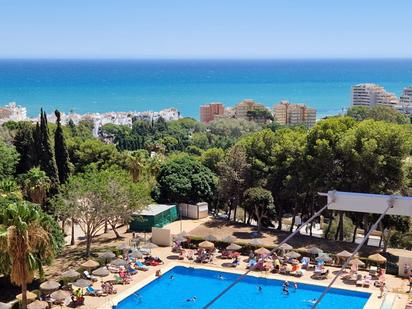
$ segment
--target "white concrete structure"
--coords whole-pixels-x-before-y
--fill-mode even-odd
[[[412,86],[406,88],[404,88],[402,96],[400,98],[400,105],[401,105],[404,112],[408,114],[412,114]]]
[[[398,109],[400,109],[399,99],[392,93],[387,92],[384,88],[380,86],[375,84],[371,84],[367,83],[368,84],[359,84],[352,87],[352,106],[373,106],[380,105],[389,106]]]
[[[10,103],[6,105],[2,108],[0,108],[0,124],[1,124],[8,121],[21,121],[28,120],[27,115],[27,110],[25,107],[19,106],[14,102],[10,102]]]
[[[388,215],[412,216],[412,197],[371,194],[347,192],[331,191],[327,193],[320,193],[320,195],[326,195],[328,198],[328,209],[332,210],[336,210],[367,213],[382,214],[388,206],[388,202],[393,202],[393,207],[388,210]]]

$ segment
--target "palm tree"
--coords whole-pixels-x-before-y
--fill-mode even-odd
[[[133,151],[135,152],[130,152],[126,160],[127,167],[130,172],[132,176],[133,182],[137,183],[140,179],[141,175],[145,168],[146,162],[146,157],[144,152],[140,151]]]
[[[27,308],[27,284],[33,280],[34,273],[37,269],[42,275],[42,262],[50,259],[53,255],[51,240],[46,230],[40,225],[41,217],[39,210],[35,205],[25,202],[17,202],[19,203],[10,204],[6,207],[2,209],[0,216],[0,259],[2,262],[2,272],[6,273],[10,273],[11,282],[21,287],[22,293],[22,309]]]
[[[40,168],[36,167],[31,169],[24,175],[23,186],[25,193],[25,195],[29,198],[31,202],[42,205],[47,197],[47,193],[51,186],[51,181],[44,171],[40,170]]]

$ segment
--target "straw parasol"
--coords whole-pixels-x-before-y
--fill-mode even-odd
[[[49,280],[47,281],[46,281],[41,284],[40,285],[40,290],[45,293],[48,294],[53,292],[58,289],[59,289],[60,285],[57,281],[53,280]]]
[[[119,245],[118,244],[117,249],[124,251],[129,250],[130,248],[130,246],[128,244],[124,243],[123,243]]]
[[[204,239],[208,241],[216,241],[219,239],[213,235],[209,234],[210,235],[207,235]]]
[[[293,250],[293,247],[290,245],[286,243],[283,244],[278,247],[278,250],[282,250],[286,251]]]
[[[310,247],[312,248],[308,248],[307,251],[308,253],[313,255],[317,255],[324,252],[323,251],[323,250],[317,247]]]
[[[32,301],[36,299],[37,297],[38,296],[34,293],[29,291],[26,292],[27,300],[28,300]],[[23,297],[22,293],[21,293],[17,295],[16,298],[21,301],[22,299],[22,295]]]
[[[27,305],[27,308],[30,309],[44,309],[48,308],[49,304],[48,303],[44,301],[37,300]]]
[[[285,254],[285,256],[289,258],[295,259],[300,257],[301,255],[298,253],[294,251],[291,251]]]
[[[240,245],[234,244],[230,244],[230,245],[226,247],[226,250],[230,251],[234,251],[239,250],[242,248]]]
[[[67,291],[61,290],[59,290],[54,292],[49,296],[53,299],[58,302],[62,302],[63,301],[71,296],[71,293]]]
[[[183,235],[178,235],[174,237],[174,240],[177,242],[186,242],[187,240],[187,238],[182,236]]]
[[[87,260],[87,261],[81,264],[81,267],[88,269],[90,269],[97,268],[100,264],[97,262],[93,260]]]
[[[356,258],[352,260],[348,263],[351,265],[363,266],[366,264],[360,260]]]
[[[134,258],[141,258],[143,257],[143,253],[141,251],[137,250],[129,254],[129,257]]]
[[[198,247],[204,249],[212,249],[214,248],[214,244],[212,242],[208,241],[204,241],[200,243],[199,243]]]
[[[315,258],[316,261],[323,261],[327,262],[332,261],[332,259],[329,255],[325,254],[322,254]]]
[[[225,239],[224,237],[222,241],[227,243],[231,243],[235,242],[237,238],[235,236],[229,235],[230,236],[226,236]]]
[[[346,259],[350,257],[352,254],[349,252],[345,250],[342,251],[336,254],[337,257],[340,258]]]
[[[178,234],[177,235],[177,236],[188,237],[188,233],[185,231],[183,231]]]
[[[151,242],[149,242],[145,244],[142,246],[142,248],[152,250],[150,249],[158,248],[158,245],[155,244]]]
[[[255,246],[260,246],[262,245],[262,241],[258,239],[253,239],[250,243],[250,245]]]
[[[76,279],[80,277],[80,273],[74,270],[75,269],[71,269],[67,271],[66,271],[61,274],[61,277],[71,279]]]
[[[97,269],[92,272],[93,275],[101,277],[105,277],[109,275],[110,273],[106,267],[101,267]]]
[[[114,266],[124,266],[128,264],[128,262],[126,260],[122,259],[116,259],[114,260],[110,263],[110,264]]]
[[[116,255],[112,252],[111,251],[107,251],[102,253],[99,255],[99,258],[106,260],[110,260],[114,258],[115,258]]]
[[[92,284],[92,281],[84,279],[80,279],[76,280],[73,284],[75,286],[80,288],[84,288],[87,287]]]
[[[263,247],[260,248],[255,250],[254,253],[258,254],[259,255],[266,255],[270,253],[271,252],[267,249]]]
[[[369,256],[368,255],[368,259],[373,262],[380,264],[384,264],[387,260],[385,257],[377,253]]]

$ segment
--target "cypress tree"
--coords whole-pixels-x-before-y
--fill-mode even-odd
[[[60,112],[56,109],[55,114],[57,119],[56,120],[57,127],[55,131],[54,140],[55,154],[56,162],[59,178],[60,183],[65,183],[69,176],[70,171],[69,166],[69,157],[65,139],[61,125],[61,116]]]
[[[35,129],[29,124],[25,124],[17,130],[14,140],[14,145],[16,149],[20,155],[19,161],[16,167],[16,173],[21,174],[25,173],[38,164],[36,149],[35,144],[36,146],[35,138],[34,140],[35,134]]]
[[[47,117],[45,112],[41,108],[40,128],[39,137],[40,141],[39,145],[40,153],[39,157],[40,167],[54,183],[58,184],[58,175],[57,171],[56,164],[49,137],[49,132],[47,122]]]

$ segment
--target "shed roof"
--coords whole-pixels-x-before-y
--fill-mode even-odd
[[[157,204],[150,204],[142,211],[138,213],[134,213],[134,215],[147,216],[155,216],[159,214],[172,208],[176,207],[175,205]]]

